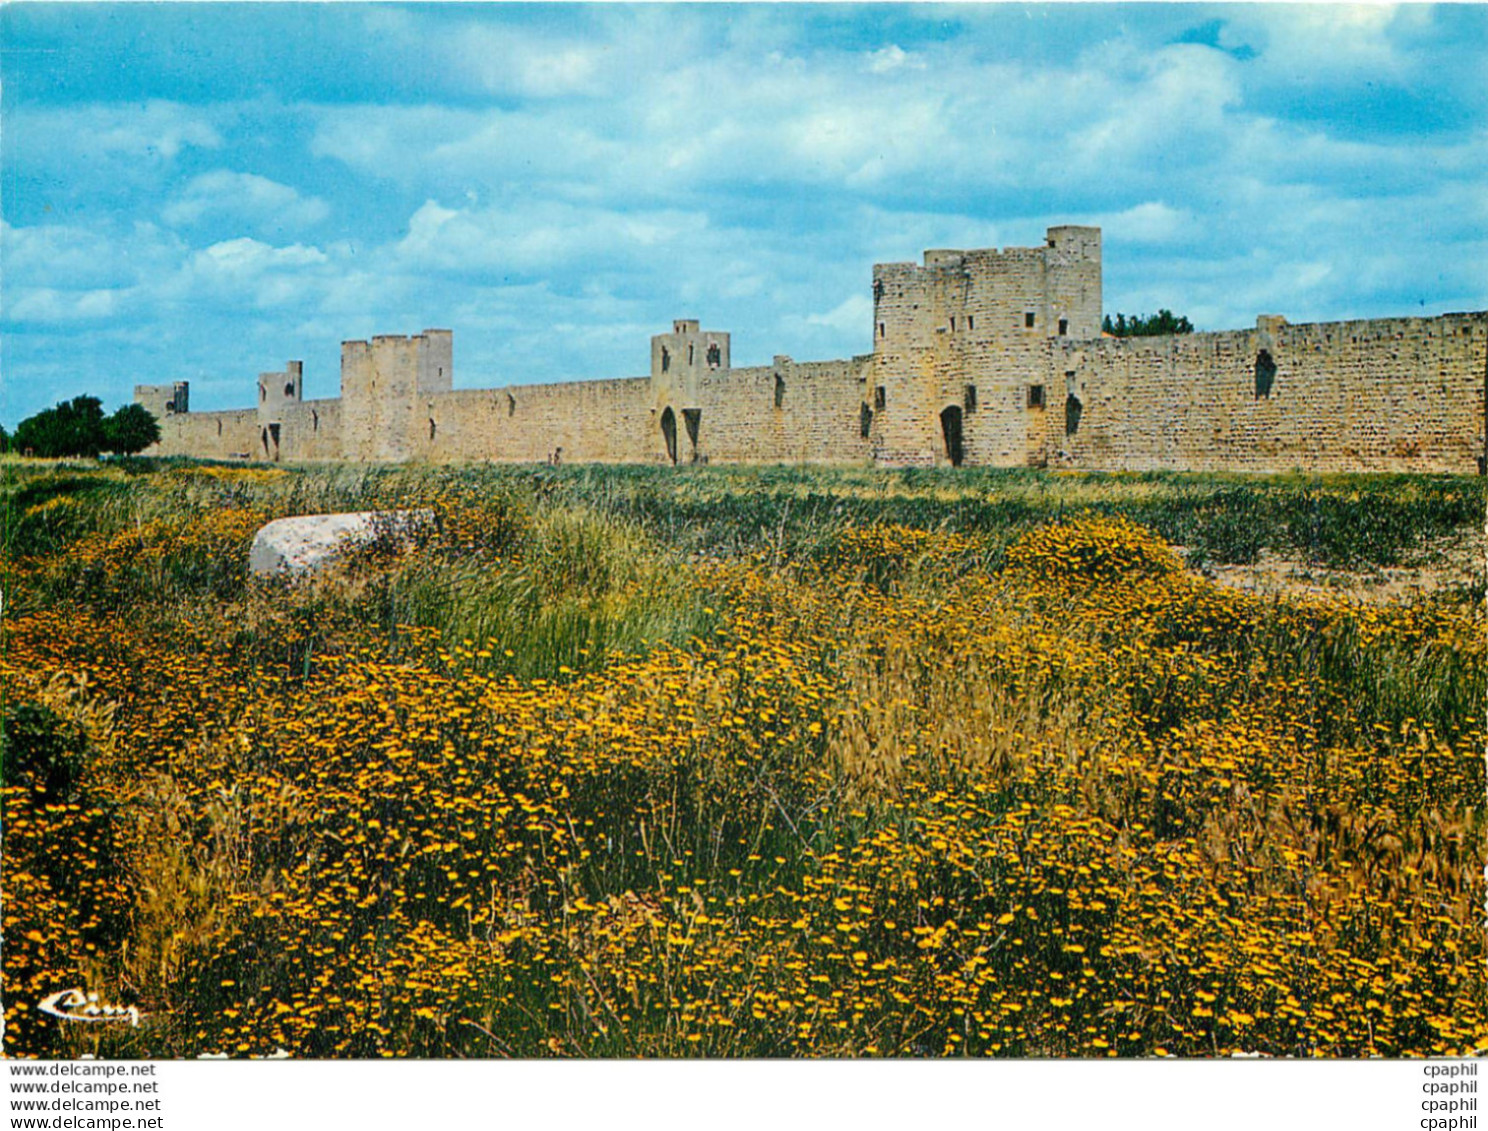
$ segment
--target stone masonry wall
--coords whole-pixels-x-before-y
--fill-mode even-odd
[[[421,407],[421,438],[412,456],[436,462],[472,461],[546,462],[556,457],[565,462],[658,462],[660,441],[648,378],[632,378],[477,390],[458,390],[428,397]]]
[[[324,461],[341,460],[343,447],[342,424],[342,402],[338,399],[307,400],[284,410],[282,415],[280,444],[281,458],[288,460]]]
[[[783,355],[775,358],[773,365],[717,371],[703,375],[698,382],[699,415],[695,450],[684,418],[679,424],[679,464],[692,461],[734,463],[796,462],[812,463],[867,462],[872,458],[871,440],[862,434],[867,378],[872,366],[868,356],[848,360],[798,363]]]
[[[261,460],[662,462],[873,462],[879,465],[1067,466],[1100,470],[1186,469],[1473,472],[1484,454],[1488,351],[1488,313],[1299,325],[1266,315],[1248,330],[1123,340],[1102,338],[1101,232],[1091,227],[1049,227],[1045,244],[1034,248],[926,251],[923,263],[878,264],[873,269],[873,353],[852,359],[731,368],[730,336],[685,318],[652,339],[649,377],[455,391],[450,330],[342,343],[341,399],[301,402],[301,364],[261,376],[257,406],[235,412],[187,413],[186,384],[137,386],[135,398],[163,415],[158,453]]]
[[[280,407],[275,421],[263,421],[259,408],[178,414],[158,418],[162,439],[143,453],[149,455],[187,455],[207,459],[249,459],[257,461],[304,460],[341,460],[342,445],[340,425],[341,405],[339,399],[311,400]]]
[[[1057,342],[1051,348],[1048,409],[1049,446],[1054,463],[1097,469],[1385,471],[1475,472],[1484,446],[1484,395],[1488,374],[1488,313],[1291,326],[1275,318],[1261,318],[1256,330],[1089,342]],[[1078,422],[1066,419],[1066,398],[1079,398]]]
[[[145,450],[146,455],[188,455],[201,458],[224,459],[244,458],[253,459],[266,459],[260,444],[260,427],[256,408],[205,412],[173,413],[158,419],[161,436],[160,442]]]

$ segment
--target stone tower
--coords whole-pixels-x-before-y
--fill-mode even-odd
[[[702,416],[700,384],[708,373],[730,370],[730,336],[727,332],[701,331],[697,320],[674,320],[672,333],[653,336],[651,340],[651,363],[652,411],[656,421],[653,450],[655,457],[673,463],[694,462],[697,458]]]
[[[1099,338],[1101,314],[1101,236],[1099,228],[1065,226],[1049,228],[1043,247],[925,251],[923,264],[897,263],[874,265],[874,374],[869,402],[875,455],[879,462],[894,465],[982,464],[1012,466],[1041,463],[1045,457],[1044,384],[1051,338]]]
[[[303,362],[289,360],[284,371],[259,374],[257,385],[257,415],[260,434],[259,445],[262,458],[277,461],[280,457],[281,440],[286,406],[299,405],[303,399]]]
[[[343,341],[341,366],[343,458],[365,461],[400,461],[421,455],[428,442],[428,397],[452,391],[452,330],[427,329],[417,336],[381,335],[369,340]]]
[[[133,402],[147,408],[159,420],[179,413],[183,414],[189,411],[189,381],[177,381],[172,383],[157,385],[134,385]]]

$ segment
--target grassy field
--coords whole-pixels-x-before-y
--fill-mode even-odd
[[[3,478],[4,1006],[8,1055],[299,1056],[1327,1056],[1459,1054],[1488,1047],[1488,961],[1483,933],[1487,647],[1481,571],[1406,601],[1241,590],[1216,583],[1217,572],[1282,558],[1325,576],[1365,577],[1483,545],[1485,481],[1450,477],[1271,477],[772,469],[228,467],[152,461],[69,465],[5,461]],[[440,524],[416,549],[377,545],[301,583],[247,578],[246,548],[259,525],[286,514],[433,506]],[[142,1025],[66,1025],[36,1011],[45,995],[76,986],[144,1014]]]

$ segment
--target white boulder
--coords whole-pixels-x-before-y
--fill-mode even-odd
[[[432,530],[435,525],[433,510],[383,511],[297,516],[271,521],[257,532],[249,551],[249,571],[253,574],[300,573],[322,568],[347,552],[385,538],[394,539],[403,544],[411,543],[419,534]]]

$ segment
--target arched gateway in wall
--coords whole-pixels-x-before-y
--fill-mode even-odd
[[[674,465],[678,462],[677,451],[677,436],[676,417],[672,408],[669,406],[664,409],[660,419],[660,426],[665,445],[668,461]]]
[[[961,466],[964,460],[963,411],[961,407],[953,404],[942,410],[940,417],[946,459],[955,467]]]

